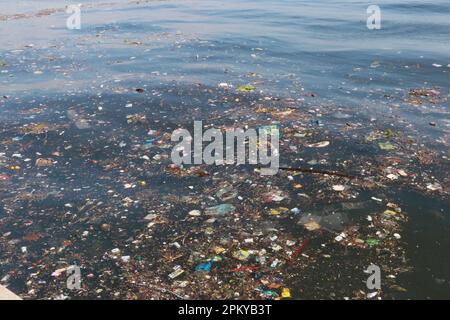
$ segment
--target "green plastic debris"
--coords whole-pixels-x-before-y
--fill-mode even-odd
[[[389,127],[386,131],[386,138],[389,139],[390,139],[392,135],[392,131]]]
[[[395,148],[395,146],[389,142],[379,142],[378,144],[380,148],[380,149],[385,150],[394,150]]]
[[[252,92],[256,90],[256,87],[252,85],[242,85],[237,88],[237,91],[242,92]]]
[[[212,257],[211,260],[211,261],[215,262],[219,262],[222,261],[222,257],[218,255],[216,255]]]
[[[369,247],[371,247],[375,246],[379,244],[379,240],[375,239],[368,239],[367,238],[366,243]]]

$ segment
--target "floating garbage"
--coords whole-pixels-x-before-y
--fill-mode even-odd
[[[256,90],[256,87],[252,85],[242,85],[237,88],[237,91],[242,92],[252,92]]]
[[[188,215],[193,217],[197,217],[201,215],[201,211],[199,210],[193,210],[189,211]]]
[[[345,186],[341,185],[333,185],[332,188],[334,191],[339,191],[337,192],[343,191],[345,190]]]
[[[389,142],[379,142],[378,144],[380,149],[383,150],[394,150],[395,148],[395,146]]]
[[[249,252],[245,250],[241,249],[237,251],[234,251],[232,255],[233,257],[234,258],[243,261],[247,261],[250,256],[250,252]]]
[[[210,207],[205,209],[205,215],[212,216],[223,216],[233,212],[235,209],[235,207],[233,205],[229,204],[221,204],[216,206]]]
[[[208,272],[210,271],[212,266],[212,262],[210,261],[199,264],[195,267],[195,271],[202,272]]]
[[[313,148],[320,148],[328,146],[331,143],[328,141],[323,141],[319,142],[311,144],[307,144],[308,147]]]
[[[366,243],[369,247],[377,246],[379,244],[379,240],[377,239],[368,239],[367,238]]]

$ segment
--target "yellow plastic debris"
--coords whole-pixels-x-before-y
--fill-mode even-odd
[[[289,288],[283,288],[282,291],[281,295],[283,299],[284,298],[291,298],[291,293]]]
[[[214,250],[215,254],[220,254],[224,252],[225,250],[225,248],[218,246],[216,246],[215,248],[214,246]]]
[[[270,209],[270,215],[280,215],[282,213],[289,211],[289,209],[284,207],[280,207],[278,208],[274,208]]]
[[[397,212],[390,210],[386,210],[385,212],[384,210],[384,215],[388,216],[392,216],[397,215]]]
[[[248,251],[244,250],[241,249],[241,250],[233,252],[232,256],[237,259],[243,261],[247,260],[249,258],[250,254]]]
[[[311,221],[306,223],[305,222],[304,226],[308,231],[312,231],[320,229],[321,227],[318,223],[314,221]]]

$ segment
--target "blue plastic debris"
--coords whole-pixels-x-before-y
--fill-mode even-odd
[[[147,139],[141,147],[142,150],[147,150],[153,147],[153,143],[155,139]]]
[[[212,262],[210,261],[202,263],[196,266],[195,270],[201,272],[208,272],[210,271],[212,266]]]

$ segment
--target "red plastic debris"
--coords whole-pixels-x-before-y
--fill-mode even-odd
[[[228,272],[232,272],[247,271],[253,271],[258,269],[260,267],[258,266],[240,266],[242,267],[238,267],[233,269],[228,270]]]
[[[293,263],[296,258],[301,254],[308,243],[309,243],[310,239],[306,238],[308,239],[303,240],[299,247],[295,250],[291,257],[291,261],[289,262]]]

